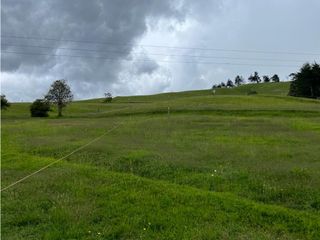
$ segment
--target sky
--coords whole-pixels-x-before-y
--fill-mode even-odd
[[[261,76],[278,74],[282,81],[289,81],[289,73],[296,72],[306,62],[320,62],[320,0],[314,0],[160,0],[2,0],[1,7],[1,93],[6,95],[9,101],[32,101],[45,95],[53,81],[59,79],[66,79],[72,90],[76,99],[103,97],[105,92],[110,92],[113,96],[150,94],[164,92],[211,88],[212,84],[217,84],[240,75],[246,79],[256,70]]]

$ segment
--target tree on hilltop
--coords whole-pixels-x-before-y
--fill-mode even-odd
[[[263,77],[263,82],[266,83],[270,82],[270,80],[269,76],[265,75]]]
[[[235,87],[234,86],[234,82],[233,84],[232,80],[228,79],[226,86],[229,88]]]
[[[54,81],[45,97],[45,99],[52,103],[56,105],[58,110],[58,115],[59,117],[62,116],[62,109],[69,103],[73,100],[73,95],[68,85],[65,80],[61,79],[63,80],[58,80]]]
[[[251,82],[261,83],[259,82],[261,82],[261,78],[259,76],[258,72],[254,72],[254,74],[252,75],[249,75],[251,76],[247,79]]]
[[[236,86],[239,86],[244,83],[244,78],[241,76],[237,75],[234,81]]]
[[[280,79],[278,75],[276,74],[274,74],[271,78],[270,80],[273,82],[280,82]]]

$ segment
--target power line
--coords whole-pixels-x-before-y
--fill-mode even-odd
[[[161,48],[173,49],[190,50],[213,51],[230,52],[251,53],[274,54],[302,55],[319,56],[320,56],[320,53],[295,52],[277,51],[273,51],[251,50],[232,49],[214,48],[192,47],[180,47],[176,46],[160,45],[135,44],[122,43],[118,43],[102,41],[81,40],[69,39],[65,39],[47,38],[18,36],[10,35],[1,35],[1,38],[22,39],[27,39],[51,41],[68,42],[82,43],[97,44],[109,45],[124,46],[142,47]]]
[[[219,59],[240,60],[246,60],[263,61],[267,61],[288,62],[297,62],[301,63],[307,60],[296,60],[284,59],[262,58],[251,58],[231,57],[203,55],[199,55],[177,54],[170,54],[152,53],[147,52],[148,55],[155,56],[176,57],[188,57],[193,58],[214,59]],[[75,48],[57,47],[57,48],[50,46],[27,45],[22,45],[10,44],[5,43],[1,45],[9,47],[11,46],[15,47],[28,48],[28,47],[35,48],[49,49],[64,50],[78,51],[93,52],[103,53],[122,54],[127,54],[129,53],[125,51],[107,50],[97,50],[93,49]],[[138,54],[142,55],[145,53],[134,52],[130,52],[136,55]]]
[[[221,62],[201,62],[189,61],[191,62],[183,61],[173,61],[157,60],[157,62],[170,63],[194,64],[199,64],[220,65],[226,65],[247,66],[252,66],[273,67],[294,67],[296,68],[300,66],[292,65],[283,65],[263,64],[242,63]],[[47,56],[60,57],[82,58],[89,59],[99,59],[115,61],[123,60],[124,61],[131,61],[133,60],[102,57],[90,56],[72,55],[56,54],[36,53],[25,52],[7,51],[3,51],[2,53],[12,54],[25,55]],[[133,61],[137,62],[154,62],[154,60],[146,59],[138,59]]]

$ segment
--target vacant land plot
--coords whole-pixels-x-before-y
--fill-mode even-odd
[[[233,89],[219,89],[214,97],[210,90],[134,97],[118,97],[110,104],[102,103],[100,99],[75,102],[67,108],[63,118],[51,117],[47,119],[30,118],[27,103],[13,104],[11,108],[2,114],[2,188],[7,185],[64,156],[114,127],[120,125],[97,141],[47,169],[2,192],[2,239],[229,239],[320,239],[320,101],[285,97],[288,85],[271,83],[245,86]],[[259,94],[247,97],[246,92],[253,89]]]

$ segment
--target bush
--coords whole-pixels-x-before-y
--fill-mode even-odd
[[[38,99],[34,101],[30,107],[31,117],[48,117],[48,113],[50,110],[50,103],[47,101],[43,99]]]

